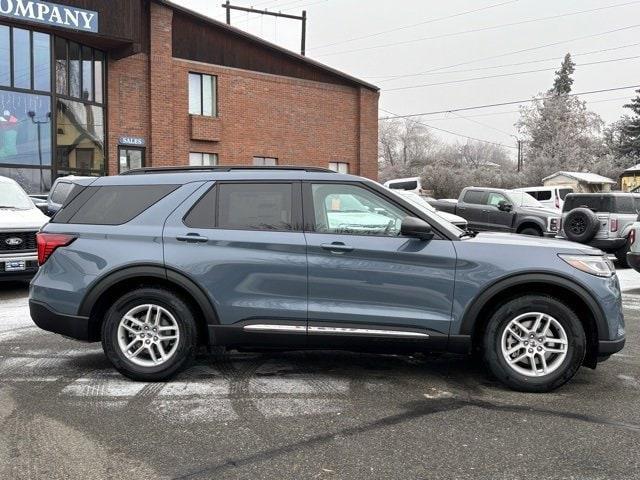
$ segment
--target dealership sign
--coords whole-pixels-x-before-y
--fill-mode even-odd
[[[144,138],[141,137],[123,136],[119,138],[119,143],[120,145],[129,146],[134,146],[141,147],[145,146],[146,143]]]
[[[0,16],[2,16],[31,21],[48,25],[95,33],[98,33],[98,14],[97,12],[66,6],[44,1],[22,0],[0,0]]]

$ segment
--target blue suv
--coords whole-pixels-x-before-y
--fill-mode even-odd
[[[188,365],[201,345],[213,345],[242,350],[289,349],[342,349],[388,352],[443,351],[480,354],[494,375],[508,386],[523,391],[549,391],[567,382],[582,364],[591,368],[624,346],[625,333],[619,284],[612,264],[598,249],[570,242],[510,234],[465,232],[370,180],[316,168],[285,167],[273,168],[239,167],[141,169],[118,176],[78,180],[55,217],[37,236],[40,269],[30,286],[30,311],[35,324],[46,330],[88,342],[101,341],[106,355],[119,372],[135,380],[154,381],[166,380]]]

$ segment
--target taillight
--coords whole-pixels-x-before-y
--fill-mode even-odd
[[[634,228],[632,228],[629,233],[628,240],[629,238],[629,244],[630,246],[634,245],[636,238],[636,232]]]
[[[76,237],[66,234],[44,233],[37,233],[36,237],[37,239],[38,261],[40,266],[44,264],[51,255],[57,248],[66,246],[72,243]]]
[[[612,232],[616,232],[618,229],[618,221],[619,220],[611,218],[613,219],[610,219],[610,231]]]

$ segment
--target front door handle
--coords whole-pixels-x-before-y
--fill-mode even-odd
[[[209,239],[196,233],[189,233],[189,234],[182,236],[178,236],[177,235],[176,240],[183,242],[192,243],[206,243]]]
[[[334,242],[330,244],[321,244],[321,248],[335,253],[341,253],[350,252],[354,250],[354,247],[347,245],[346,245],[342,242]]]

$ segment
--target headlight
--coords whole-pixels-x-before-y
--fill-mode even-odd
[[[615,268],[612,262],[607,257],[603,256],[579,255],[559,255],[560,258],[570,265],[577,269],[590,274],[602,277],[611,277],[615,272]]]

